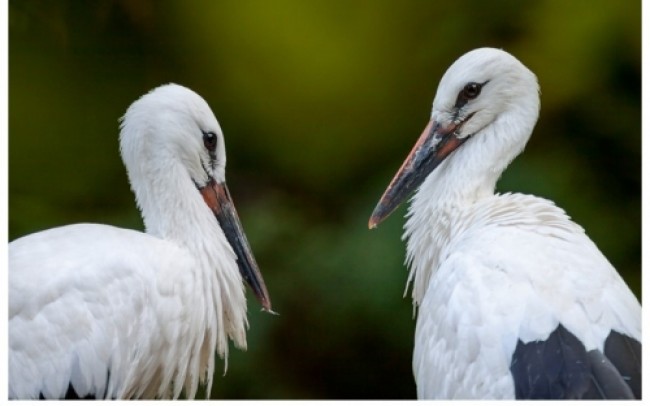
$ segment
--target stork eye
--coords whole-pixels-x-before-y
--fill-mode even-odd
[[[483,85],[475,82],[471,82],[467,84],[466,84],[462,92],[463,95],[465,99],[469,100],[474,99],[479,96]]]
[[[489,81],[483,83],[471,82],[467,83],[459,93],[456,101],[455,108],[459,109],[466,105],[470,100],[477,98],[480,94],[482,87]]]
[[[210,131],[206,132],[203,132],[203,137],[204,145],[207,150],[212,152],[215,151],[217,144],[217,137],[215,133]]]

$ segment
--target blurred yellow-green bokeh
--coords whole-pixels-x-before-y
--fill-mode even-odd
[[[75,222],[96,222],[143,229],[118,151],[118,119],[133,100],[157,85],[172,81],[193,88],[209,102],[226,135],[229,186],[279,316],[261,313],[249,292],[250,326],[247,352],[232,350],[226,376],[217,370],[212,396],[217,398],[290,399],[414,398],[416,392],[410,365],[414,324],[410,295],[402,297],[407,276],[402,238],[404,206],[373,232],[367,229],[367,220],[380,195],[427,122],[438,81],[448,66],[465,51],[482,46],[500,47],[512,53],[538,75],[542,94],[541,118],[524,154],[513,162],[500,181],[498,190],[531,193],[552,199],[582,225],[639,296],[641,273],[641,2],[629,0],[469,1],[199,1],[109,0],[87,1],[9,0],[9,239],[38,230]]]

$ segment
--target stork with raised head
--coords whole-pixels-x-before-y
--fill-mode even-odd
[[[540,106],[538,85],[535,75],[514,57],[501,49],[481,48],[461,56],[443,75],[435,97],[430,121],[382,197],[369,220],[369,228],[374,228],[414,191],[404,230],[414,306],[418,309],[413,362],[418,398],[512,399],[519,398],[641,398],[641,306],[622,278],[581,228],[551,201],[518,193],[495,194],[495,184],[506,166],[523,150],[537,120]]]
[[[47,230],[19,238],[9,244],[9,398],[19,399],[80,397],[87,398],[178,398],[183,390],[188,399],[195,397],[199,383],[206,383],[209,395],[215,366],[215,353],[227,360],[229,338],[239,348],[246,349],[247,309],[243,279],[249,284],[265,310],[271,311],[270,298],[243,231],[227,187],[225,173],[226,157],[223,133],[206,101],[190,89],[174,84],[157,87],[133,103],[121,120],[120,151],[145,224],[146,233],[100,224],[75,224]]]

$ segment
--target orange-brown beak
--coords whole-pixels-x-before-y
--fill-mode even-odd
[[[270,297],[261,274],[243,230],[228,189],[225,183],[218,183],[211,179],[204,187],[198,188],[206,203],[214,213],[229,243],[235,252],[240,273],[243,278],[251,288],[262,306],[264,310],[272,313]]]
[[[431,120],[426,127],[404,162],[390,183],[373,212],[369,220],[369,228],[373,229],[388,216],[416,189],[421,185],[429,174],[452,152],[465,142],[470,136],[460,138],[456,135],[464,122],[471,118],[471,113],[464,121],[443,126],[438,122]]]

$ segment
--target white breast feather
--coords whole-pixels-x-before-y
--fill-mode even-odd
[[[77,225],[52,229],[11,243],[9,266],[22,271],[9,273],[9,341],[10,397],[33,398],[41,392],[46,396],[60,397],[65,393],[70,381],[79,392],[95,391],[108,397],[178,397],[183,387],[192,398],[201,378],[211,382],[217,336],[221,335],[217,353],[224,357],[227,346],[227,336],[232,334],[239,346],[245,346],[245,335],[227,324],[228,330],[216,321],[211,321],[218,305],[202,301],[213,296],[195,294],[205,286],[206,281],[196,280],[189,270],[196,266],[190,256],[175,245],[138,232],[97,225]],[[39,267],[29,266],[38,257],[47,257],[48,261],[37,261]],[[97,258],[103,256],[103,269],[97,269]],[[209,325],[212,331],[207,333],[203,325]]]
[[[418,229],[407,229],[408,253],[414,285],[414,304],[419,305],[414,356],[414,371],[418,385],[418,396],[443,398],[472,397],[514,398],[514,388],[509,369],[511,356],[519,338],[524,342],[546,339],[560,322],[584,343],[587,350],[596,349],[603,350],[604,340],[612,329],[640,340],[640,307],[619,275],[579,227],[560,209],[547,200],[520,194],[505,194],[482,200],[463,210],[445,211],[439,207],[437,215]],[[420,255],[427,252],[438,252],[437,256]],[[417,286],[425,279],[429,286]]]

